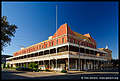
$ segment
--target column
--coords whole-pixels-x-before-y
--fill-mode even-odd
[[[86,58],[84,61],[84,70],[86,70]],[[84,49],[84,54],[86,54],[86,49]]]
[[[93,64],[91,59],[90,63],[91,61],[91,71],[93,68]]]
[[[79,47],[79,72],[80,70],[80,45]]]
[[[39,68],[39,61],[37,62],[38,66],[38,70]]]
[[[13,67],[16,67],[16,64],[13,64]]]
[[[50,68],[50,59],[49,61],[49,70]]]
[[[93,66],[95,71],[95,66],[96,68],[95,64],[95,60],[93,58]],[[94,50],[95,59],[96,58],[96,54]]]
[[[90,67],[90,59],[89,61],[90,55],[90,51],[88,49],[88,55],[87,64],[87,68],[89,71]]]
[[[98,68],[98,60],[96,60],[96,71]]]
[[[100,62],[100,69],[101,71],[102,60]]]
[[[92,70],[94,70],[94,60],[92,60]]]
[[[86,59],[84,59],[84,71],[86,67]]]
[[[94,59],[94,70],[96,70],[96,61]]]
[[[69,65],[70,65],[69,62],[69,57],[70,59],[69,53],[70,55],[69,50],[69,44],[68,46],[68,70],[70,70]]]
[[[70,69],[69,66],[69,54],[68,57],[68,71]]]
[[[50,69],[50,49],[49,51],[49,71]]]
[[[77,68],[77,59],[76,61],[76,70]]]
[[[56,71],[57,69],[57,57],[56,59]],[[56,48],[56,57],[57,55],[57,46]]]
[[[55,67],[54,61],[56,60],[52,60],[52,67],[53,71]]]
[[[100,67],[99,59],[98,62],[98,71]]]
[[[104,65],[104,60],[102,60],[102,70],[105,68],[103,67]]]
[[[43,64],[45,70],[45,65],[44,60],[43,58],[43,63]],[[43,52],[43,56],[44,58],[44,50]]]
[[[86,58],[86,71],[88,68],[88,63],[87,65],[88,61]]]
[[[95,61],[95,71],[97,68],[97,58]]]
[[[22,68],[22,64],[21,62],[21,66]]]
[[[27,67],[29,67],[29,63],[27,61]]]
[[[82,58],[80,62],[81,62],[81,70],[83,70],[83,63]]]
[[[92,61],[92,70],[94,70],[94,58]]]

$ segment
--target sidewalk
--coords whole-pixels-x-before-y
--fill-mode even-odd
[[[71,74],[119,74],[119,72],[93,72],[81,71],[69,71],[66,73]]]

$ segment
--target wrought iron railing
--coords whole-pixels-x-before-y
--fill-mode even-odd
[[[80,56],[84,56],[89,57],[98,58],[107,59],[107,57],[103,56],[97,56],[95,55],[82,53],[70,51],[65,51],[63,52],[58,52],[57,54],[55,53],[44,55],[33,57],[20,59],[18,60],[6,61],[9,62],[22,62],[27,60],[31,60],[43,58],[48,58],[54,56],[64,55],[68,54],[78,57],[80,53]]]

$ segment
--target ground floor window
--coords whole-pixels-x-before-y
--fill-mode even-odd
[[[70,69],[77,69],[77,60],[71,59],[70,62]]]

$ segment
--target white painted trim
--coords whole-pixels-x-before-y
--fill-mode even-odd
[[[69,69],[73,71],[75,70],[79,70],[77,69]]]
[[[100,52],[106,53],[108,52],[102,51],[98,49],[87,47],[80,45],[81,48],[87,49]],[[70,45],[79,47],[79,45],[71,43],[69,43]]]
[[[18,57],[31,54],[34,53],[40,52],[43,51],[52,49],[64,46],[69,45],[75,46],[79,47],[79,45],[68,42],[69,43],[66,43],[54,46],[46,48],[32,52],[31,53],[23,54],[20,55],[7,58],[6,57],[7,60]],[[91,50],[100,52],[107,53],[107,52],[96,49],[83,46],[80,45],[81,48],[83,48]]]
[[[43,51],[52,49],[64,46],[69,44],[70,43],[65,43],[63,44],[62,44],[50,47],[39,50],[29,53],[26,54],[22,54],[20,55],[7,58],[7,60],[18,57],[31,54],[34,53],[35,53]]]
[[[69,54],[62,55],[58,55],[54,54],[56,56],[53,56],[49,57],[49,55],[39,56],[40,57],[35,57],[24,59],[17,60],[11,61],[7,61],[13,63],[14,64],[15,63],[19,63],[30,62],[39,61],[48,60],[52,60],[58,58],[56,59],[68,58],[68,56]]]
[[[95,57],[85,56],[80,56],[80,59],[89,59],[94,60],[92,59],[97,60],[102,60],[107,61],[107,59]],[[70,58],[79,58],[79,55],[70,55]]]

